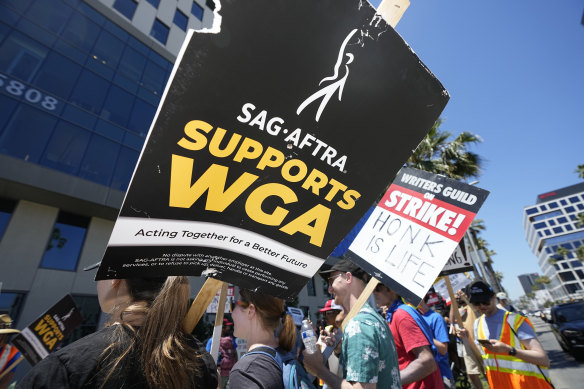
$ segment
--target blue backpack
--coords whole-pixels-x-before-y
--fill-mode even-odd
[[[312,382],[312,380],[299,361],[295,359],[292,353],[282,354],[275,349],[267,346],[261,346],[245,354],[242,358],[248,355],[255,354],[265,354],[272,358],[281,368],[283,375],[283,383],[285,389],[316,389]]]

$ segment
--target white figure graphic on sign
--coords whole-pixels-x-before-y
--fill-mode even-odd
[[[338,88],[338,99],[341,100],[343,89],[347,78],[349,74],[349,69],[348,65],[353,62],[354,56],[350,53],[344,53],[346,46],[351,38],[357,31],[357,29],[353,29],[347,36],[340,47],[338,58],[334,68],[334,74],[333,76],[322,79],[319,84],[320,86],[323,82],[332,80],[335,81],[316,92],[304,101],[298,108],[296,112],[298,116],[304,109],[306,107],[313,102],[322,97],[322,99],[316,115],[316,121],[318,122],[322,112],[328,102],[336,91]],[[345,73],[343,77],[339,79],[339,68],[346,54]]]

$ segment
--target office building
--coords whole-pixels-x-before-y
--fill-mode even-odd
[[[584,183],[574,185],[541,194],[539,194],[535,205],[525,207],[523,221],[527,241],[532,251],[536,256],[543,275],[548,276],[551,282],[547,287],[553,298],[557,300],[582,297],[584,292],[584,268],[581,261],[584,257],[584,225],[580,222],[579,215],[584,213]]]
[[[84,321],[72,339],[94,331],[101,320],[93,279],[95,272],[82,272],[82,268],[100,260],[104,251],[145,138],[181,45],[188,29],[211,28],[216,4],[211,0],[2,0],[0,7],[0,311],[10,313],[19,328],[23,328],[67,293],[72,294],[84,314]],[[321,280],[317,275],[299,295],[300,305],[314,314],[326,299]],[[193,294],[200,288],[202,280],[194,278]]]
[[[532,273],[528,274],[523,274],[518,276],[518,279],[526,295],[534,291],[532,288],[535,283],[535,279],[539,276],[538,273]]]

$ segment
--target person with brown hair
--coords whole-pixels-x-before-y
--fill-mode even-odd
[[[110,321],[104,329],[89,335],[50,355],[37,364],[19,384],[21,388],[176,388],[217,388],[218,380],[215,363],[202,344],[189,334],[184,333],[182,326],[187,311],[190,291],[188,278],[181,276],[141,279],[120,279],[97,281],[97,289],[99,302],[102,310],[111,315]]]
[[[282,367],[277,361],[279,355],[287,354],[293,349],[296,339],[296,330],[294,322],[291,316],[286,314],[284,303],[282,299],[267,295],[253,292],[246,289],[240,289],[240,299],[235,302],[232,312],[232,317],[234,324],[234,337],[246,339],[248,346],[248,353],[241,357],[231,370],[229,378],[228,388],[238,388],[252,389],[256,388],[269,389],[284,389]]]

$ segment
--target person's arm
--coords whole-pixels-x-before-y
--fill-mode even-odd
[[[400,371],[401,380],[402,386],[404,386],[421,380],[436,370],[436,364],[433,355],[429,346],[422,346],[412,349],[411,351],[416,357],[407,367]]]
[[[376,383],[371,383],[349,382],[333,374],[329,369],[325,367],[322,361],[322,355],[317,348],[316,353],[310,354],[305,351],[303,353],[304,358],[303,360],[304,366],[309,373],[316,376],[324,381],[329,388],[336,389],[376,389]]]
[[[434,344],[437,350],[440,355],[444,355],[447,353],[448,349],[448,342],[445,343],[440,341],[439,340],[434,338],[433,341]]]
[[[524,340],[520,340],[525,349],[516,349],[516,357],[526,362],[546,367],[549,367],[550,362],[548,357],[537,338],[532,338]],[[491,346],[485,346],[491,351],[497,353],[508,354],[511,349],[511,346],[497,340],[490,339]]]

